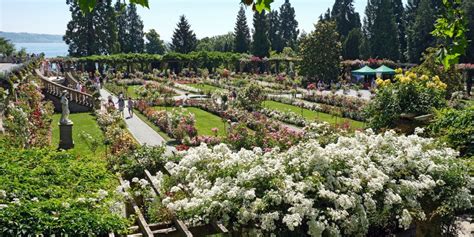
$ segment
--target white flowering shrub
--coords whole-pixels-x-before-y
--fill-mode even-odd
[[[329,235],[334,236],[359,236],[374,233],[386,234],[391,232],[409,228],[415,224],[425,223],[450,215],[455,211],[471,207],[471,195],[468,188],[472,181],[461,164],[456,160],[457,152],[451,149],[438,147],[433,140],[415,135],[399,136],[392,131],[376,135],[368,130],[365,134],[358,132],[352,137],[340,137],[336,143],[331,143],[323,147],[315,140],[309,140],[282,152],[277,149],[264,154],[261,149],[232,151],[224,144],[209,148],[205,145],[187,150],[179,163],[168,162],[165,167],[171,172],[171,177],[159,175],[156,182],[167,196],[162,202],[181,218],[192,223],[203,223],[213,220],[219,220],[236,229],[247,226],[255,226],[266,232],[304,231],[313,236]]]

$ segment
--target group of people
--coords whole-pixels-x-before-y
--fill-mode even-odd
[[[112,96],[110,96],[108,97],[107,106],[105,106],[109,109],[115,109],[116,107],[115,105],[117,104],[118,108],[119,111],[121,116],[124,117],[124,112],[125,106],[126,104],[129,114],[129,118],[133,118],[133,113],[134,103],[131,97],[128,97],[127,103],[123,94],[124,93],[120,93],[118,97],[117,103],[115,103],[113,100]]]

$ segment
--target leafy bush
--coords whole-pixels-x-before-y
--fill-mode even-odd
[[[111,232],[123,232],[127,226],[127,221],[120,216],[120,209],[113,194],[113,188],[116,184],[115,177],[107,171],[103,162],[90,157],[82,157],[80,160],[66,152],[55,152],[44,149],[30,149],[26,150],[14,149],[5,149],[0,144],[0,233],[13,236],[43,234],[48,236],[54,234],[58,235],[67,234],[74,236],[83,235],[105,235]],[[118,212],[110,212],[118,209]]]
[[[238,104],[240,107],[250,111],[256,111],[260,109],[262,101],[266,98],[263,92],[263,88],[259,85],[255,83],[251,83],[244,87],[243,89],[239,90],[237,97]]]
[[[165,162],[163,156],[165,151],[164,147],[156,147],[142,146],[134,150],[120,154],[116,156],[108,156],[108,165],[114,172],[118,172],[122,174],[125,179],[133,179],[131,178],[136,177],[145,178],[144,169],[149,169],[150,172],[154,173],[158,171],[159,167],[163,166]]]
[[[460,152],[464,156],[474,156],[474,106],[470,106],[469,108],[457,110],[455,109],[443,109],[437,112],[436,117],[434,121],[429,127],[431,135],[438,137],[443,141]]]
[[[395,76],[394,83],[389,79],[385,80],[379,79],[376,80],[378,86],[375,97],[367,107],[366,112],[366,118],[370,127],[377,130],[385,128],[391,128],[395,127],[402,114],[412,117],[432,113],[434,108],[441,108],[447,105],[444,99],[446,84],[442,82],[438,76],[430,78],[425,75],[418,75],[412,72],[407,72],[401,75],[401,70],[397,70],[398,74]]]

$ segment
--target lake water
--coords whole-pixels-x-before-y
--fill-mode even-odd
[[[17,50],[19,50],[22,48],[26,48],[27,53],[36,53],[34,54],[44,53],[47,58],[55,57],[60,56],[67,56],[68,54],[68,47],[64,42],[60,42],[58,43],[14,43]]]

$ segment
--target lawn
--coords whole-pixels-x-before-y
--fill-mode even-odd
[[[192,107],[186,107],[182,109],[191,113],[194,114],[196,122],[195,125],[199,135],[214,135],[211,128],[218,128],[218,136],[225,136],[225,127],[224,123],[220,117],[208,112],[198,108]],[[158,107],[153,107],[158,110],[163,110],[167,108],[163,107]],[[177,109],[176,107],[168,107],[169,111],[174,108]]]
[[[309,121],[320,120],[318,121],[323,121],[327,122],[331,124],[339,124],[347,120],[350,124],[352,128],[363,128],[365,125],[365,123],[346,118],[343,118],[336,116],[331,115],[326,113],[314,111],[306,109],[303,109],[299,107],[278,102],[272,101],[264,101],[262,105],[266,108],[281,111],[290,111],[298,114],[302,114],[305,119]]]
[[[213,93],[214,91],[219,90],[223,90],[221,88],[205,84],[185,84],[188,86],[198,89],[200,89],[203,94]]]
[[[137,89],[143,85],[134,85],[132,86],[128,86],[127,89],[127,96],[132,97],[134,99],[138,98],[138,96],[136,92]]]
[[[73,138],[75,146],[71,151],[73,154],[85,156],[93,155],[97,156],[101,156],[105,154],[105,146],[103,143],[104,138],[103,133],[100,129],[96,121],[96,117],[89,113],[73,113],[75,114],[70,114],[69,118],[73,121]],[[58,124],[61,114],[54,114],[53,117],[52,128],[52,146],[55,150],[58,146],[59,142],[59,128]],[[86,141],[80,134],[84,132],[92,136],[94,140],[99,141],[99,146],[95,152],[92,151],[90,147],[90,142]]]

